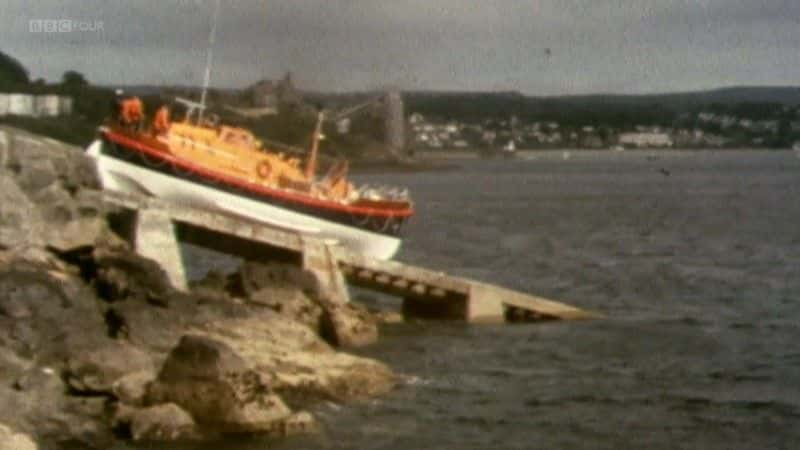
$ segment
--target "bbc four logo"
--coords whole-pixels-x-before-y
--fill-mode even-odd
[[[29,21],[29,32],[36,33],[61,33],[84,32],[96,32],[103,31],[103,21],[85,21],[69,19],[36,19]]]

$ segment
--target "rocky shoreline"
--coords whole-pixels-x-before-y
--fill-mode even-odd
[[[336,350],[341,347],[369,344],[378,338],[376,317],[353,303],[344,305],[316,296],[312,280],[298,268],[277,263],[246,262],[233,274],[211,273],[185,293],[174,289],[161,267],[131,251],[131,247],[112,230],[113,219],[120,211],[103,203],[93,165],[81,149],[9,127],[0,127],[0,405],[0,450],[68,447],[108,448],[116,440],[148,441],[212,439],[231,434],[256,434],[275,437],[314,431],[322,427],[307,409],[321,401],[345,402],[383,394],[393,389],[399,378],[384,364]]]

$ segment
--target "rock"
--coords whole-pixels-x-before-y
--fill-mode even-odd
[[[44,242],[42,238],[45,224],[37,207],[24,193],[9,175],[0,172],[0,248],[12,249],[35,245],[43,246]]]
[[[86,217],[69,221],[65,223],[57,229],[51,229],[46,238],[48,247],[60,253],[67,252],[84,247],[92,247],[102,240],[104,236],[110,232],[107,223],[103,217]]]
[[[37,450],[38,446],[34,442],[29,436],[24,434],[15,432],[5,425],[0,423],[0,450]]]
[[[140,407],[144,406],[147,397],[150,384],[156,379],[156,372],[144,370],[130,373],[118,379],[112,386],[112,393],[118,399],[120,403],[132,406]]]
[[[63,382],[53,368],[49,367],[34,366],[29,368],[20,374],[14,382],[12,386],[15,390],[22,392],[49,391],[54,392],[65,391]]]
[[[387,392],[394,385],[394,376],[384,364],[336,352],[318,336],[325,320],[329,339],[338,345],[361,345],[374,339],[368,316],[354,306],[331,307],[320,301],[314,276],[291,265],[246,263],[236,276],[212,280],[190,296],[176,291],[159,265],[130,251],[130,247],[110,230],[120,210],[103,204],[94,164],[79,149],[0,125],[0,406],[0,422],[29,435],[44,447],[110,448],[112,437],[108,426],[111,404],[119,405],[116,418],[137,440],[194,438],[199,432],[290,434],[317,429],[313,416],[304,411],[293,414],[283,399],[297,405],[321,399],[343,401]],[[152,361],[167,357],[157,375]]]
[[[309,295],[315,291],[317,283],[315,277],[310,273],[292,265],[279,263],[269,263],[246,261],[239,269],[236,274],[239,278],[240,288],[244,296],[248,297],[265,288],[272,289],[281,287],[303,292]]]
[[[288,319],[304,324],[318,332],[321,328],[323,313],[322,307],[305,293],[293,286],[282,285],[266,288],[262,288],[254,292],[249,296],[248,301],[255,304],[265,306],[280,314]]]
[[[388,324],[397,324],[404,323],[405,319],[401,313],[396,311],[381,311],[374,314],[376,319],[379,323]]]
[[[199,336],[186,335],[182,338],[178,344],[169,354],[158,375],[158,381],[162,382],[171,383],[194,379],[203,380],[218,380],[228,376],[245,372],[249,369],[247,363],[237,354],[225,344],[214,340]]]
[[[0,171],[5,170],[9,168],[10,158],[10,146],[11,144],[10,139],[10,135],[8,130],[0,127]]]
[[[74,397],[67,395],[67,387],[60,378],[57,371],[49,367],[32,367],[24,373],[8,388],[0,388],[0,403],[3,407],[0,411],[0,421],[28,434],[46,448],[62,445],[72,445],[78,448],[104,449],[109,447],[113,438],[107,425],[105,407],[106,399],[101,397]]]
[[[342,304],[331,302],[325,302],[320,335],[332,344],[341,347],[355,347],[368,345],[377,341],[378,335],[377,322],[371,313],[364,308],[353,303]]]
[[[136,441],[171,441],[195,439],[199,438],[200,434],[195,423],[190,414],[174,403],[168,403],[145,408],[133,408],[123,405],[118,406],[113,421],[116,428],[128,428],[132,439]]]
[[[138,372],[154,372],[155,367],[151,356],[140,349],[120,341],[110,341],[96,349],[70,355],[64,376],[70,386],[78,392],[95,394],[102,393],[112,393],[112,385],[126,374]]]
[[[135,297],[158,301],[162,301],[174,291],[164,270],[154,261],[142,257],[133,252],[97,247],[94,252],[94,260],[97,266],[96,286],[99,294],[102,298],[111,301],[121,300],[130,297]]]
[[[9,387],[32,366],[31,361],[21,358],[13,351],[3,346],[0,346],[0,386]]]
[[[274,263],[270,264],[247,262],[240,268],[241,290],[249,302],[267,307],[292,320],[305,324],[318,333],[331,344],[343,347],[354,347],[367,345],[376,341],[378,336],[377,322],[367,310],[352,303],[342,303],[320,298],[313,294],[316,290],[316,280],[310,273],[294,266]]]
[[[0,127],[7,138],[6,151],[2,152],[2,142],[0,142],[0,152],[5,153],[5,167],[17,173],[24,185],[30,183],[32,187],[42,182],[37,182],[36,173],[26,173],[29,167],[37,167],[35,172],[43,172],[48,175],[48,185],[50,175],[54,175],[65,189],[72,192],[80,188],[100,189],[99,179],[94,163],[81,148],[70,145],[51,139],[41,137],[23,130],[7,127]],[[45,164],[39,163],[47,160]],[[4,157],[0,156],[0,162]]]
[[[326,400],[345,402],[383,394],[391,390],[396,385],[396,378],[389,368],[380,362],[334,351],[312,331],[299,323],[288,321],[276,314],[236,319],[220,320],[208,323],[192,331],[226,343],[247,361],[251,363],[272,388],[294,407],[303,407],[317,401]]]
[[[281,431],[282,435],[287,436],[304,433],[318,432],[319,426],[313,415],[306,411],[301,411],[292,415],[283,422]]]
[[[20,169],[16,176],[17,183],[23,191],[29,194],[37,193],[43,189],[54,184],[58,181],[58,175],[52,160],[48,159],[35,159],[30,157],[30,155],[25,155],[24,163],[20,163]]]
[[[68,274],[56,272],[45,267],[23,262],[16,262],[0,268],[0,344],[13,351],[20,357],[34,360],[42,365],[54,364],[58,371],[69,355],[92,349],[100,342],[106,339],[107,329],[94,295],[78,278]]]
[[[289,417],[291,412],[278,396],[273,395],[256,372],[250,369],[243,359],[224,343],[196,335],[188,335],[183,337],[167,358],[156,381],[151,385],[148,403],[173,402],[187,410],[197,423],[223,433],[268,433],[273,431],[276,423]]]

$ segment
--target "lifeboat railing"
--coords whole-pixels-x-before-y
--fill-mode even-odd
[[[360,186],[357,191],[359,198],[371,200],[408,201],[410,198],[408,189],[388,186],[374,186],[366,184]]]
[[[202,113],[206,108],[204,104],[180,97],[176,97],[175,101],[185,106],[187,110],[185,116],[185,121],[191,123],[192,115],[196,115],[195,123],[199,125]]]

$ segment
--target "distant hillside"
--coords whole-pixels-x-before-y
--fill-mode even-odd
[[[556,96],[544,97],[526,96],[516,92],[479,93],[473,92],[408,92],[404,94],[407,112],[417,112],[427,115],[463,120],[478,120],[489,117],[508,117],[512,115],[531,120],[552,120],[567,124],[621,124],[625,123],[660,124],[669,123],[683,113],[708,109],[718,112],[737,111],[750,111],[755,115],[771,114],[785,106],[797,107],[800,103],[800,87],[734,87],[696,92],[637,95],[603,94],[574,96]]]
[[[601,94],[577,96],[549,97],[528,97],[533,100],[545,101],[550,100],[576,105],[636,105],[658,103],[673,109],[681,109],[699,107],[715,104],[730,105],[741,103],[776,103],[784,105],[800,105],[800,87],[731,87],[705,91],[638,95]]]

